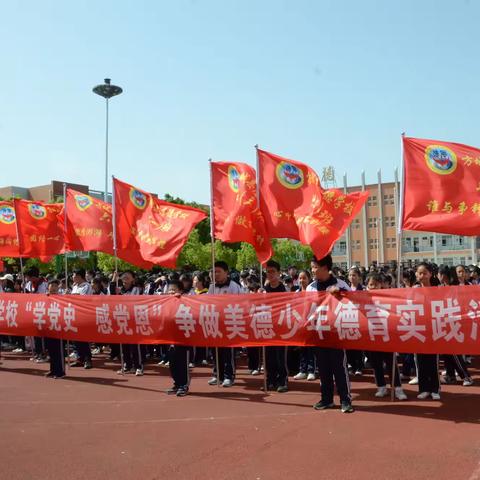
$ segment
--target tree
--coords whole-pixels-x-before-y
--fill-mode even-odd
[[[100,270],[105,274],[110,273],[115,271],[115,257],[111,255],[101,252],[97,252],[97,265]],[[118,259],[118,270],[121,271],[130,270],[134,271],[139,268],[120,259]]]
[[[282,268],[286,268],[291,265],[295,265],[299,268],[306,268],[309,266],[310,260],[313,254],[311,249],[309,246],[303,245],[297,241],[286,239],[274,239],[272,242],[274,253],[273,259],[280,263]]]
[[[236,267],[238,271],[242,270],[246,268],[258,268],[259,264],[256,254],[255,250],[251,244],[243,242],[240,248],[237,252],[237,258]]]

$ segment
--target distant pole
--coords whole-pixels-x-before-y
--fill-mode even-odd
[[[95,86],[92,90],[95,94],[102,96],[106,101],[106,133],[105,156],[105,180],[104,201],[107,202],[108,200],[108,165],[109,143],[109,99],[115,96],[119,95],[124,91],[121,87],[111,84],[111,79],[107,78],[103,80],[106,83],[99,85]]]

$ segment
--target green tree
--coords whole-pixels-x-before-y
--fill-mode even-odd
[[[272,242],[274,253],[273,259],[280,263],[282,268],[286,268],[291,265],[295,265],[299,268],[306,268],[309,266],[312,255],[312,251],[310,247],[293,240],[285,239],[274,239]]]
[[[236,267],[238,271],[242,270],[246,268],[259,268],[259,262],[257,258],[255,250],[251,244],[243,242],[241,246],[237,252],[237,258]]]
[[[100,270],[105,274],[110,273],[115,271],[115,257],[106,253],[98,252],[97,255],[97,265]],[[120,259],[118,259],[118,271],[133,270],[137,270],[139,268]]]

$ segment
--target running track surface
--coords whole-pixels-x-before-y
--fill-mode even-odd
[[[478,387],[442,386],[442,402],[417,401],[417,387],[405,386],[410,402],[392,402],[388,399],[374,400],[375,389],[371,375],[353,378],[352,383],[356,413],[348,415],[336,410],[317,412],[311,407],[319,398],[319,382],[291,381],[289,393],[264,395],[260,390],[263,378],[249,376],[243,367],[239,372],[236,385],[229,389],[208,386],[209,367],[194,368],[190,395],[184,398],[168,397],[164,392],[171,384],[167,369],[149,364],[144,377],[120,376],[115,373],[116,366],[103,356],[94,357],[94,370],[71,369],[67,379],[55,380],[44,378],[49,365],[31,363],[26,355],[3,355],[0,373],[0,479],[11,480],[81,480],[238,479],[266,480],[275,479],[393,479],[455,479],[480,480],[480,381],[478,369],[473,369]]]

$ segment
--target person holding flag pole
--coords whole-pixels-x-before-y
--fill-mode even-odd
[[[212,162],[210,158],[210,163],[211,203],[210,213],[211,231],[212,253],[212,281],[207,294],[238,294],[242,293],[241,286],[230,279],[228,274],[229,270],[228,265],[223,261],[215,261],[215,219],[214,210],[213,179]],[[233,386],[235,378],[235,364],[234,349],[230,347],[216,347],[216,363],[212,378],[208,382],[209,385],[218,385],[227,388]]]
[[[118,290],[118,269],[117,242],[117,238],[116,211],[116,202],[115,189],[114,182],[116,176],[112,175],[112,225],[113,241],[114,263],[114,279],[116,290]],[[119,347],[121,367],[119,373],[124,376],[124,360],[122,344],[120,344]]]

